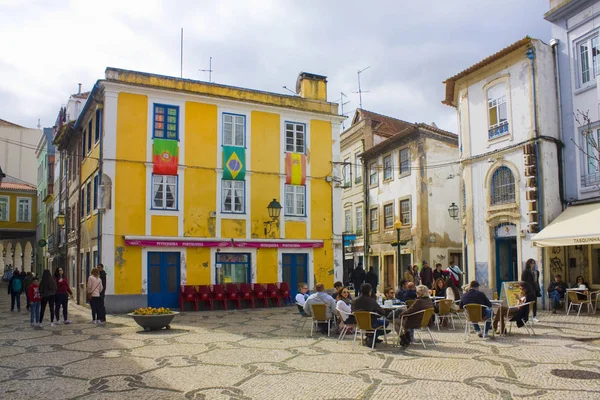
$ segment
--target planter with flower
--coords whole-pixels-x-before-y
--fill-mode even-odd
[[[130,316],[134,319],[136,323],[146,331],[159,330],[163,328],[170,329],[170,324],[175,317],[180,312],[173,311],[168,308],[160,307],[162,308],[156,308],[149,307],[145,308],[139,308],[128,314]]]

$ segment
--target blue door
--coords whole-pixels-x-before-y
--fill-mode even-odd
[[[303,282],[308,283],[308,254],[282,254],[282,278],[284,282],[288,283],[292,297],[294,300],[297,293],[298,293],[297,289],[298,283]]]
[[[501,294],[502,283],[515,281],[521,279],[518,275],[517,254],[517,247],[516,238],[496,238],[496,280],[498,296],[502,295]]]
[[[180,269],[180,253],[176,252],[148,252],[148,306],[158,308],[158,307],[179,308]]]

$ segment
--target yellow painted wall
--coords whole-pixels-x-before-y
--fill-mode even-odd
[[[306,222],[296,221],[285,221],[285,233],[286,239],[306,239]]]
[[[123,235],[145,235],[145,212],[147,208],[146,191],[146,146],[148,138],[147,116],[148,106],[146,96],[121,92],[118,96],[117,107],[116,158],[140,162],[117,162],[115,175],[114,188],[116,201],[114,205],[115,213],[115,294],[141,294],[141,247],[125,247]]]
[[[323,179],[312,179],[311,184],[311,239],[330,239],[332,232],[332,192],[331,185]],[[316,177],[322,177],[330,174],[332,166],[332,152],[331,123],[323,121],[311,120],[310,143],[310,158],[311,176]]]
[[[252,171],[269,171],[278,172],[280,168],[280,139],[281,133],[280,116],[276,114],[253,111],[251,115],[251,126],[253,150],[251,156]],[[275,197],[281,204],[280,193],[280,178],[276,175],[257,174],[249,175],[251,186],[251,203],[247,202],[251,213],[251,238],[265,238],[264,223],[269,220],[267,206]],[[268,238],[280,238],[279,225],[273,225]]]
[[[257,283],[274,283],[278,281],[278,253],[277,249],[257,249],[257,275],[256,277]]]
[[[314,249],[314,269],[315,283],[323,283],[328,288],[333,287],[334,279],[333,251],[332,246],[332,240],[324,240],[324,247],[322,248]]]
[[[186,283],[189,285],[210,285],[210,270],[212,266],[210,258],[210,248],[188,248],[186,251]]]
[[[9,216],[8,221],[0,221],[0,229],[4,228],[7,229],[17,229],[36,230],[37,220],[37,198],[36,194],[20,193],[9,191],[0,191],[0,196],[5,196],[9,197]],[[31,199],[30,205],[31,205],[31,222],[17,222],[17,197],[27,198]]]
[[[228,219],[221,219],[221,237],[226,238],[246,238],[246,220]]]
[[[178,216],[169,216],[151,215],[151,234],[154,236],[178,236]]]
[[[215,201],[217,193],[216,172],[212,170],[193,168],[186,168],[185,175],[184,191],[185,195],[183,203],[184,209],[184,236],[207,237],[215,237],[215,218],[210,218],[210,212],[215,211]],[[185,165],[216,168],[217,162],[217,106],[193,102],[186,102],[185,123],[186,136],[185,141]],[[202,156],[198,157],[199,151],[202,151]]]

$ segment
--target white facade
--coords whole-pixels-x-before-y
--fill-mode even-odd
[[[0,167],[5,174],[9,176],[37,186],[37,161],[35,151],[40,135],[40,130],[27,128],[0,119]]]
[[[500,291],[501,282],[519,280],[526,261],[530,258],[536,259],[543,277],[545,264],[541,250],[533,246],[531,237],[556,217],[560,212],[558,154],[558,111],[552,49],[540,41],[526,38],[508,47],[502,51],[448,80],[446,104],[456,106],[459,126],[463,187],[462,224],[465,234],[465,249],[469,280],[477,279],[482,285]]]

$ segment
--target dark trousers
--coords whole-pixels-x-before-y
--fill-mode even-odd
[[[92,297],[90,301],[90,305],[92,314],[92,317],[93,321],[99,320],[100,314],[100,310],[101,298],[99,297]]]
[[[11,290],[11,311],[13,311],[15,307],[15,302],[17,306],[17,308],[20,312],[20,304],[21,296],[21,292],[12,292]]]
[[[28,297],[26,293],[25,297],[26,299],[26,307],[28,311],[30,309],[30,305],[31,303],[29,299],[29,295]],[[27,290],[24,292],[27,293]]]
[[[39,322],[42,323],[44,317],[46,306],[47,304],[49,307],[51,319],[51,322],[54,322],[55,316],[55,295],[54,295],[46,297],[42,297],[41,302],[41,308]]]
[[[105,322],[106,320],[105,300],[105,296],[106,295],[102,294],[100,296],[100,302],[98,312],[98,320]]]
[[[62,305],[63,313],[63,321],[66,321],[68,318],[68,293],[57,293],[56,296],[55,312],[56,320],[59,321],[60,319],[60,309]]]

